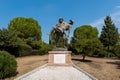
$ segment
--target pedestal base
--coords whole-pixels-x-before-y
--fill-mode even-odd
[[[71,51],[50,51],[48,52],[49,54],[48,65],[51,66],[72,66],[73,62],[72,64],[71,57]]]

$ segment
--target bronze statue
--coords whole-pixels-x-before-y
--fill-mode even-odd
[[[71,26],[73,25],[73,21],[71,20],[68,21],[70,22],[64,22],[63,18],[59,18],[59,19],[58,23],[54,26],[53,27],[50,33],[50,40],[51,42],[51,38],[53,31],[55,34],[55,47],[57,47],[57,44],[60,38],[61,37],[62,37],[63,43],[63,47],[66,48],[66,44],[65,40],[66,40],[68,36],[69,38],[70,30]],[[66,37],[65,31],[68,31],[68,35]]]

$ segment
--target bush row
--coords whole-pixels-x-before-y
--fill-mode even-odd
[[[91,56],[104,57],[109,57],[107,56],[112,57],[116,57],[120,58],[120,45],[114,45],[116,46],[111,46],[110,48],[110,52],[109,50],[108,52],[106,47],[98,48],[96,46],[96,49],[90,50],[92,49],[88,50],[90,49],[84,50],[88,52],[87,53],[86,55]],[[70,46],[69,49],[70,50],[74,53],[73,54],[77,55],[75,54],[79,55],[77,54],[82,54],[82,52],[79,52],[77,49]]]
[[[52,49],[52,46],[49,45],[45,43],[40,44],[40,42],[38,41],[36,42],[34,42],[31,44],[22,43],[18,45],[18,46],[13,48],[11,47],[7,47],[6,51],[10,52],[11,54],[17,57],[19,57],[31,55],[43,55],[48,53],[48,51]],[[37,44],[37,42],[38,42],[38,43]]]

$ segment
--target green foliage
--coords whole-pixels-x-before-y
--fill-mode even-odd
[[[113,51],[112,49],[114,55],[115,55],[120,58],[120,45],[114,45],[113,47]]]
[[[79,54],[75,47],[75,43],[72,43],[68,45],[68,50],[71,51],[72,51],[72,55],[75,55],[73,54],[78,55]]]
[[[77,52],[81,53],[85,53],[90,56],[94,56],[99,54],[101,51],[103,47],[102,43],[98,40],[100,39],[95,38],[91,39],[83,39],[79,41],[78,40],[75,46],[75,47],[77,51]]]
[[[72,54],[79,54],[76,49],[75,47],[76,43],[76,41],[75,37],[72,37],[69,45],[68,48],[69,51],[72,51]]]
[[[29,45],[25,44],[19,44],[18,51],[19,56],[26,56],[31,55],[32,51],[32,49]]]
[[[105,50],[101,50],[99,54],[98,52],[98,57],[106,57],[107,55],[107,51]]]
[[[4,50],[9,52],[13,55],[17,56],[18,55],[17,52],[17,48],[20,41],[20,40],[15,33],[9,30],[5,29],[0,29],[0,50]]]
[[[15,75],[17,68],[17,63],[14,57],[7,52],[5,51],[0,51],[0,80],[6,77],[12,76]]]
[[[103,47],[102,43],[99,41],[98,36],[98,30],[95,28],[89,25],[84,25],[82,26],[81,26],[75,29],[74,32],[74,36],[71,41],[71,44],[74,49],[74,52],[76,49],[78,53],[84,53],[91,56],[98,55]]]
[[[33,41],[30,43],[29,44],[32,48],[33,49],[31,54],[34,55],[42,55],[48,53],[48,51],[52,49],[52,46],[48,44],[45,43],[45,42],[38,40],[40,41]]]
[[[120,34],[119,32],[119,37],[117,45],[120,45]]]
[[[85,49],[88,49],[83,51],[87,51],[88,55],[90,56],[94,56],[100,54],[102,49],[103,49],[103,45],[102,44],[98,38],[94,38],[94,39],[87,40],[89,41],[87,42],[86,43]]]
[[[41,41],[34,41],[36,43],[34,44],[36,46],[36,48],[34,47],[34,49],[32,50],[32,53],[31,53],[32,55],[43,55],[48,53],[48,51],[51,51],[52,50],[52,45],[47,44],[47,43]],[[37,44],[37,43],[39,43]],[[34,46],[32,45],[32,46]],[[33,43],[32,44],[33,44]],[[35,44],[36,44],[36,45]]]
[[[31,55],[39,55],[40,54],[40,50],[38,50],[34,49],[34,51],[33,49]]]
[[[16,17],[18,18],[14,18],[10,21],[9,28],[10,30],[15,31],[15,33],[19,36],[17,37],[24,38],[24,39],[31,38],[33,40],[41,40],[41,27],[37,21],[32,18]]]
[[[109,52],[110,54],[110,48],[108,47],[116,45],[118,43],[119,35],[118,30],[112,22],[111,17],[110,16],[106,16],[105,21],[104,19],[105,26],[103,26],[102,31],[100,37],[100,39],[104,46],[108,48],[107,50],[108,52],[108,58],[110,56]]]
[[[107,16],[104,21],[105,22],[105,26],[103,26],[102,31],[100,37],[100,39],[104,46],[111,46],[115,45],[118,41],[119,35],[118,30],[112,22],[111,17],[109,16]]]
[[[49,45],[45,43],[42,45],[41,44],[41,49],[40,47],[38,51],[37,49],[32,50],[31,56],[32,55],[43,55],[49,53],[47,52],[52,50],[52,46]]]
[[[34,41],[28,42],[26,43],[32,47],[32,49],[37,49],[37,50],[41,48],[43,43],[40,39],[39,41]]]
[[[52,31],[49,43],[51,45],[55,45],[56,43],[55,42],[56,34],[57,33],[53,32]],[[56,46],[59,47],[63,47],[63,37],[61,35]],[[66,47],[68,45],[67,41],[68,42],[67,38],[65,41],[66,43]],[[66,34],[65,33],[65,35],[66,35]]]
[[[108,50],[108,48],[103,46],[103,47],[98,54],[98,57],[108,57],[108,55],[109,53],[109,57],[116,57],[118,55],[116,55],[114,50],[112,50],[116,48],[112,46],[109,46],[109,52],[108,52],[107,48]]]
[[[44,45],[42,45],[42,47],[38,50],[33,50],[31,54],[34,55],[43,55],[49,53],[47,52],[52,50],[52,46],[51,46],[47,44]]]
[[[88,39],[97,38],[98,36],[98,32],[97,28],[95,28],[90,25],[84,25],[82,26],[81,26],[75,29],[74,32],[74,37],[77,39]]]
[[[43,43],[41,48],[40,49],[40,54],[39,55],[47,54],[49,50],[50,52],[52,50],[52,46],[48,44],[44,43]]]
[[[0,29],[0,48],[1,50],[5,50],[6,47],[16,47],[17,46],[17,42],[18,40],[16,35],[14,35],[16,34],[6,29]]]

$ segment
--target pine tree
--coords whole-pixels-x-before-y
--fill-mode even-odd
[[[107,47],[108,52],[111,51],[110,50],[110,46],[111,46],[115,45],[118,41],[119,37],[118,28],[116,28],[116,27],[113,23],[110,16],[106,16],[106,17],[104,21],[105,25],[103,26],[102,31],[100,37],[100,39],[104,46]],[[108,53],[108,57],[109,57],[109,53]]]

